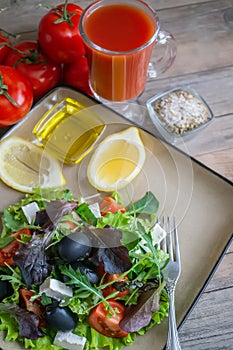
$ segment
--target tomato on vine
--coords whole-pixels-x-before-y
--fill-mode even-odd
[[[5,31],[1,30],[0,31],[0,64],[3,64],[5,58],[9,52],[10,50],[8,46],[11,45],[11,41],[10,41],[9,37]]]
[[[53,88],[59,85],[61,78],[61,65],[53,61],[44,54],[40,49],[38,42],[34,41],[24,41],[17,44],[11,48],[4,62],[5,65],[11,66],[15,68],[19,71],[28,79],[31,84],[33,91],[34,101],[38,100]]]
[[[33,101],[33,93],[31,85],[27,78],[23,76],[23,74],[19,72],[14,68],[8,66],[0,65],[0,126],[8,126],[14,124],[25,116],[29,111],[32,105]]]
[[[87,60],[85,56],[82,56],[74,62],[68,64],[64,64],[63,69],[63,84],[77,89],[87,94],[92,96],[93,94],[90,88],[89,83],[89,76]]]
[[[83,56],[85,52],[84,45],[79,30],[79,20],[83,11],[83,9],[77,5],[72,3],[66,3],[69,1],[65,1],[65,3],[52,8],[48,13],[44,15],[40,21],[38,29],[38,36],[40,45],[42,49],[46,54],[49,57],[56,62],[65,63],[75,62],[79,58]]]

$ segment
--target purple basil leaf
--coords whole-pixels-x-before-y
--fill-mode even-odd
[[[91,236],[92,247],[94,248],[94,253],[92,257],[92,262],[96,264],[103,263],[105,272],[112,274],[118,273],[122,273],[130,269],[132,265],[130,258],[129,259],[128,249],[121,244],[122,232],[114,228],[110,228],[96,229],[94,228],[90,230]]]
[[[16,265],[20,268],[23,280],[29,290],[32,284],[39,285],[44,281],[44,279],[50,275],[52,268],[52,266],[47,262],[45,252],[45,248],[48,236],[43,238],[38,235],[34,234],[31,240],[25,244],[21,244],[19,248],[14,257],[14,261]]]
[[[145,327],[150,323],[152,317],[152,313],[153,313],[159,310],[160,293],[155,294],[158,288],[153,288],[142,293],[140,296],[136,305],[131,305],[126,308],[124,317],[120,323],[120,327],[124,330],[128,332],[136,332]]]
[[[107,248],[101,248],[98,250],[98,254],[99,262],[102,262],[104,265],[104,271],[110,274],[120,274],[125,272],[131,268],[132,264],[130,259],[129,259],[127,247],[121,246],[119,247]]]
[[[78,206],[76,202],[67,202],[67,201],[63,199],[64,200],[54,200],[48,203],[45,210],[37,213],[35,222],[38,226],[38,224],[42,224],[41,228],[40,230],[47,233],[54,230],[62,217],[67,214],[74,210]]]
[[[19,336],[33,340],[35,340],[39,338],[44,336],[44,333],[40,331],[39,326],[39,318],[37,315],[27,311],[24,311],[23,308],[19,314],[17,314],[17,318],[19,323]]]
[[[35,340],[39,338],[44,336],[44,334],[39,328],[39,317],[35,314],[24,309],[15,304],[0,304],[0,310],[7,313],[8,314],[12,315],[17,321],[19,325],[19,336],[22,337],[33,340]]]

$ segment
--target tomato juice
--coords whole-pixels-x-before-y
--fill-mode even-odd
[[[109,4],[109,2],[98,6],[91,12],[89,7],[82,20],[81,35],[83,30],[83,35],[89,66],[91,87],[96,95],[106,100],[113,101],[124,101],[131,100],[137,97],[144,89],[147,78],[147,71],[154,43],[157,30],[157,24],[156,17],[152,9],[141,1],[132,2],[126,0],[126,2]],[[100,4],[105,1],[99,1]]]

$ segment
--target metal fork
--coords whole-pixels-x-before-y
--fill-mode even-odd
[[[170,300],[169,311],[169,323],[168,336],[166,348],[168,350],[181,350],[177,328],[176,322],[175,309],[175,289],[181,270],[180,255],[178,239],[178,235],[176,225],[175,218],[173,218],[173,225],[171,224],[171,220],[168,216],[165,223],[164,217],[162,220],[161,225],[167,233],[167,236],[163,239],[161,243],[161,247],[164,251],[168,253],[170,257],[170,261],[162,271],[163,276],[166,282],[167,282],[166,287],[168,295]],[[174,227],[172,232],[172,226]]]

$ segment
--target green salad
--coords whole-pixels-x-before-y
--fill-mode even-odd
[[[4,341],[18,341],[26,348],[45,350],[74,349],[95,350],[105,347],[110,350],[118,350],[133,343],[137,335],[142,336],[153,326],[160,323],[168,315],[169,301],[162,275],[162,270],[169,260],[169,255],[159,248],[159,241],[162,230],[158,225],[156,216],[159,204],[153,193],[148,192],[139,200],[125,207],[120,195],[116,192],[111,195],[91,204],[81,198],[76,200],[70,190],[44,190],[36,188],[34,194],[27,194],[20,202],[10,206],[4,210],[2,218],[2,231],[0,237],[0,330],[4,331]]]

